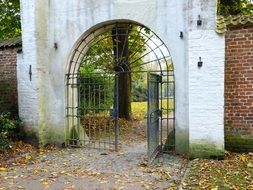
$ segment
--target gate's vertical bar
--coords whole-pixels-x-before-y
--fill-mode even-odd
[[[166,88],[167,86],[166,93],[167,109],[166,122],[167,120],[167,126],[166,141],[169,136],[170,121],[169,117],[170,117],[169,113],[170,115],[170,80],[169,82],[170,77],[169,79],[170,70],[168,70],[166,74],[167,77],[166,82]]]
[[[164,78],[163,80],[164,74],[165,73],[161,72],[159,78],[159,82],[157,86],[158,86],[158,105],[159,103],[159,97],[160,99],[160,107],[161,105],[160,112],[160,131],[161,129],[160,134],[160,151],[159,149],[161,156],[162,154],[162,159],[163,157],[163,145],[164,147],[163,142],[163,127],[164,123],[163,116],[164,107],[162,106],[164,106],[163,91],[163,86]]]
[[[159,102],[160,104],[160,108],[159,113],[160,111],[160,118],[159,116],[160,122],[160,126],[158,129],[159,130],[160,127],[160,130],[160,142],[159,142],[162,147],[163,145],[162,137],[163,129],[163,118],[162,120],[163,116],[163,98],[162,93],[163,77],[163,73],[161,72],[159,76],[157,77],[159,77],[157,87],[158,88],[157,91],[158,93],[157,98],[158,110],[159,108]],[[160,103],[159,101],[160,98]]]
[[[118,87],[119,79],[119,73],[116,72],[115,75],[115,90],[114,88],[115,97],[114,95],[115,105],[114,112],[115,116],[114,114],[115,122],[115,150],[118,151],[118,143],[119,129],[119,125],[118,121],[119,113],[118,114],[119,110],[119,99],[118,95],[119,91]],[[116,55],[115,66],[119,66],[119,51],[118,46],[119,48],[118,43],[119,41],[118,36],[119,38],[118,33],[118,27],[116,23],[116,30],[115,28],[116,36]]]
[[[70,125],[69,120],[69,74],[66,75],[67,81],[66,97],[67,99],[66,98],[67,102],[66,111],[67,119],[66,117],[67,122],[65,136],[65,144],[66,146],[69,145],[70,134],[69,125]]]
[[[95,100],[96,96],[95,98],[96,94],[96,84],[94,80],[95,79],[92,79],[93,91],[93,101],[92,114],[93,118],[95,118],[93,117],[97,114],[95,112],[96,110],[95,111],[96,104],[96,98]],[[95,139],[97,138],[97,134],[96,129],[97,131],[96,120],[96,116],[95,119],[94,119],[93,120],[93,124],[94,138],[95,136],[94,143],[94,148],[96,148],[96,141]],[[100,139],[98,141],[100,146]],[[92,77],[94,77],[93,75]]]
[[[90,81],[90,77],[88,77],[88,106],[87,113],[89,113],[91,108],[91,88]],[[90,136],[89,143],[89,148],[91,148],[91,143],[93,139],[94,138],[90,135],[92,134],[91,127],[91,120],[90,116],[86,117],[88,118],[89,128],[89,138]]]
[[[103,120],[103,129],[102,134],[104,137],[106,139],[106,126],[105,119],[106,121],[105,116],[106,115],[104,115],[107,110],[106,111],[106,107],[105,104],[106,106],[105,99],[105,90],[106,82],[105,84],[106,79],[105,81],[105,76],[103,76],[103,84],[102,89],[103,87],[102,92],[103,92],[102,96],[103,100],[101,100],[103,105],[104,105],[104,109],[105,108],[103,113],[102,114],[101,120],[102,118]],[[107,140],[105,140],[103,144],[104,146],[104,150],[106,147],[106,142]]]
[[[83,104],[81,106],[82,110],[81,108],[82,112],[82,118],[83,124],[82,126],[85,133],[86,134],[87,134],[86,125],[85,121],[86,113],[85,107],[87,106],[86,103],[86,88],[85,84],[86,85],[85,81],[85,77],[82,77],[82,83],[83,99]],[[87,135],[84,135],[84,145],[86,145],[87,139],[87,137],[86,139]],[[82,125],[82,122],[81,123]]]
[[[174,149],[175,151],[175,108],[176,110],[175,105],[176,105],[175,100],[175,79],[174,72],[172,73],[173,83],[173,136],[174,140],[173,138],[174,144],[173,150]]]
[[[147,144],[148,150],[147,148],[148,159],[148,163],[150,166],[150,72],[148,72],[147,75],[147,82],[148,80],[147,87],[147,96],[148,98],[147,105],[148,103],[147,108]]]
[[[109,113],[106,114],[109,114],[109,117],[105,115],[105,125],[106,137],[106,139],[108,134],[108,144],[110,145],[106,145],[110,148],[111,139],[110,130],[110,119],[111,121],[110,115],[110,108],[108,109],[109,111]],[[104,92],[105,90],[104,97],[104,103],[106,106],[108,102],[109,102],[111,101],[107,99],[109,99],[108,97],[109,91],[110,93],[109,86],[111,85],[110,82],[110,77],[106,78],[105,76],[105,83],[106,85],[104,87]]]
[[[75,104],[74,97],[75,95],[74,90],[75,86],[75,82],[74,77],[75,79],[75,74],[73,74],[71,78],[72,79],[71,82],[72,85],[71,90],[71,108],[72,106],[71,113],[71,120],[72,118],[71,124],[72,122],[71,130],[73,131],[71,136],[72,142],[70,143],[72,143],[76,140],[75,137],[75,133],[74,131],[76,130],[75,125]]]
[[[78,103],[77,101],[77,111],[76,115],[77,119],[77,129],[78,133],[77,138],[77,145],[80,146],[81,144],[80,139],[81,141],[80,134],[80,130],[81,132],[80,125],[80,117],[81,115],[80,110],[81,112],[80,108],[81,104],[80,95],[80,75],[77,75],[76,84],[77,82],[77,97],[78,95],[77,99]]]
[[[115,150],[118,151],[118,146],[119,130],[119,121],[118,123],[119,115],[119,107],[118,103],[119,105],[118,101],[119,103],[118,90],[118,82],[119,78],[118,74],[120,73],[116,73],[115,76],[115,88],[114,93],[115,93],[114,97],[115,101],[114,107],[115,105],[114,111],[115,127]]]
[[[101,105],[100,98],[101,100],[100,93],[100,85],[98,82],[98,121],[99,135],[99,140],[100,138],[99,143],[99,149],[101,145],[101,139],[102,141],[101,134],[101,128],[100,124],[101,120],[100,122],[101,118],[101,114],[100,116],[101,112],[101,110],[100,103]]]

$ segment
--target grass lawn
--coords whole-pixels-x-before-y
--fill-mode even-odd
[[[201,190],[199,189],[212,190],[253,190],[253,153],[244,154],[232,153],[226,152],[224,160],[217,160],[197,159],[193,160],[191,168],[186,178],[183,189],[192,189]]]
[[[147,109],[147,102],[132,102],[131,107],[132,105],[132,115],[134,119],[141,120],[145,118],[146,117]],[[163,100],[163,108],[167,108],[167,100]],[[173,106],[173,101],[170,101],[169,104],[169,108],[173,108],[174,104]]]

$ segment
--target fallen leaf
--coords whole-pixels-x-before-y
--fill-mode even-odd
[[[248,158],[244,155],[241,155],[240,158],[244,163],[247,159]]]
[[[1,167],[0,166],[0,171],[7,171],[7,168]]]
[[[248,163],[247,166],[249,168],[253,168],[253,163]]]

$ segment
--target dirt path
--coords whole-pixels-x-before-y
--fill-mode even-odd
[[[0,190],[5,189],[29,189],[33,190],[48,189],[60,190],[65,189],[85,189],[89,190],[102,189],[127,189],[131,190],[146,189],[176,189],[176,184],[182,177],[187,162],[181,157],[173,155],[164,155],[164,158],[160,160],[157,166],[152,168],[147,166],[145,134],[144,136],[142,130],[144,129],[140,126],[138,131],[129,129],[122,132],[122,149],[118,152],[109,152],[98,150],[76,149],[59,149],[48,152],[41,152],[33,155],[32,153],[22,157],[28,161],[23,163],[16,160],[8,169],[0,172]]]

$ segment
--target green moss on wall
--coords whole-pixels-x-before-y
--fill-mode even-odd
[[[44,128],[44,130],[40,130],[39,133],[39,144],[40,146],[44,146],[50,144],[52,144],[60,146],[61,146],[63,142],[64,144],[64,137],[62,132],[58,131],[53,129],[53,127],[48,127],[50,128]]]
[[[224,150],[223,150],[219,148],[214,144],[206,143],[206,142],[202,144],[198,143],[192,144],[190,146],[189,155],[191,159],[198,158],[210,158],[219,159],[223,159],[224,155]]]
[[[225,146],[226,150],[238,152],[252,152],[253,150],[253,135],[244,135],[228,133],[228,131],[225,136]]]
[[[188,154],[189,150],[189,136],[188,129],[183,130],[177,129],[176,128],[175,139],[175,150],[177,154]]]

